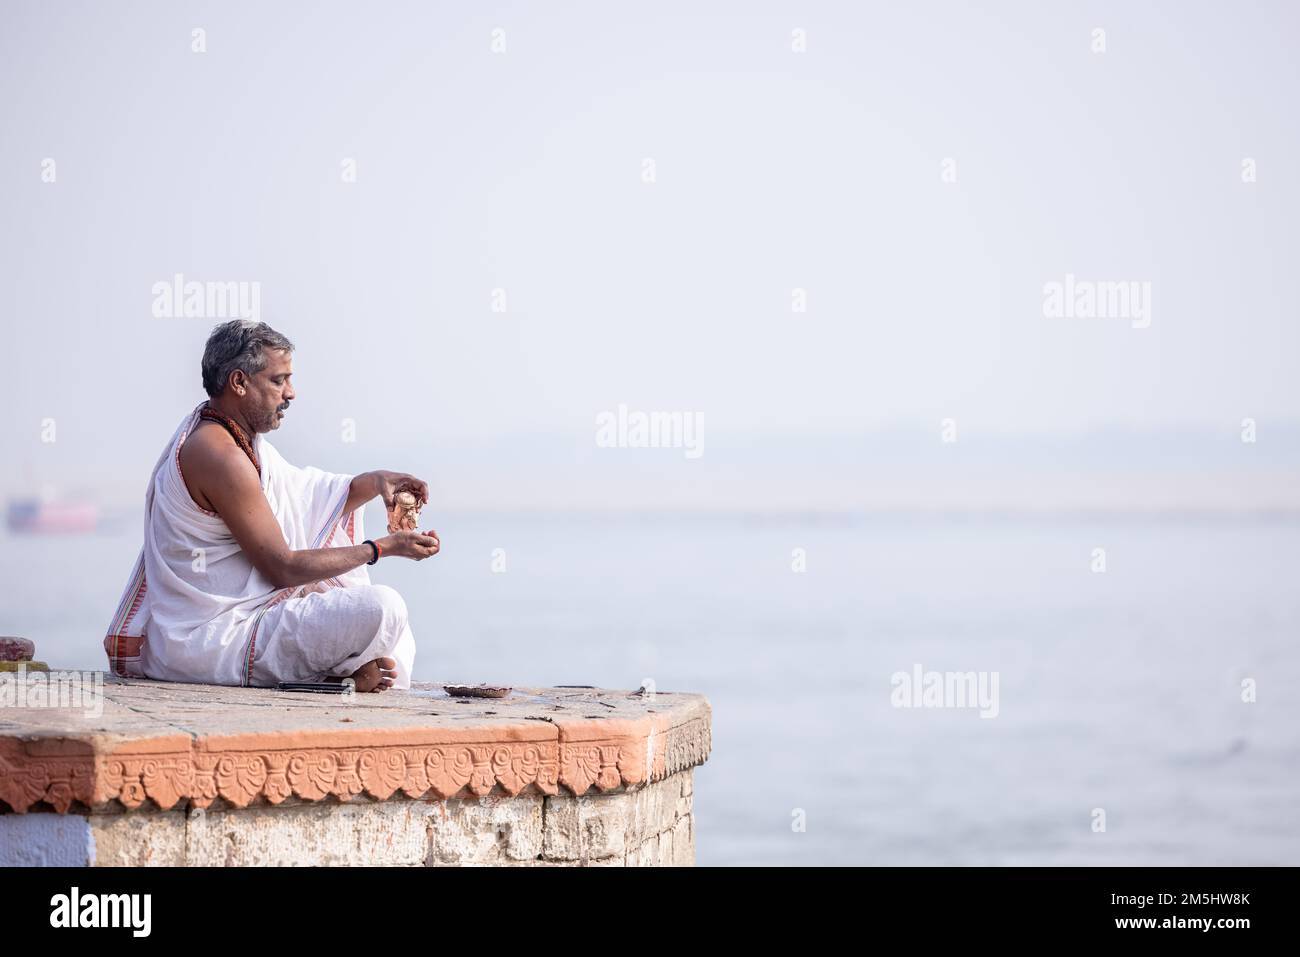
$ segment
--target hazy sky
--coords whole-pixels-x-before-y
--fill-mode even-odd
[[[1296,108],[1297,16],[1293,4],[1095,3],[905,4],[795,3],[6,3],[0,29],[0,269],[9,374],[0,383],[0,440],[15,454],[9,489],[55,466],[138,487],[179,418],[201,399],[197,360],[215,317],[155,318],[153,284],[171,280],[260,283],[260,317],[293,338],[299,397],[277,442],[293,460],[340,469],[399,465],[340,448],[339,422],[355,419],[360,445],[432,463],[442,448],[490,448],[501,495],[524,502],[532,436],[567,466],[546,479],[572,498],[620,499],[589,460],[596,414],[618,407],[698,413],[707,433],[699,475],[742,465],[720,460],[726,436],[847,436],[899,428],[937,437],[942,418],[956,419],[963,435],[1075,435],[1094,429],[1195,430],[1232,440],[1246,416],[1275,438],[1300,419],[1300,320],[1291,274],[1300,258],[1300,112]],[[1149,327],[1121,318],[1046,318],[1044,283],[1081,280],[1149,284]],[[482,479],[440,460],[450,483],[484,491]],[[39,442],[44,418],[58,423],[57,451]],[[665,450],[642,450],[657,463],[685,467]],[[493,289],[504,290],[507,312],[493,311]]]

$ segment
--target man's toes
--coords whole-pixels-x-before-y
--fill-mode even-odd
[[[396,663],[394,659],[386,657],[381,657],[368,662],[356,670],[351,676],[355,684],[355,690],[359,692],[369,692],[386,690],[394,685],[396,678]]]

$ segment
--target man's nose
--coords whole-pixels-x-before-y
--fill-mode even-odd
[[[284,401],[290,401],[296,398],[296,394],[292,387],[286,386],[283,395]]]

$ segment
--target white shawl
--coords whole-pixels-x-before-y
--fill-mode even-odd
[[[181,423],[154,468],[146,494],[143,546],[104,641],[111,671],[119,675],[229,685],[248,685],[257,628],[263,614],[279,601],[317,591],[370,583],[365,564],[333,579],[278,590],[248,560],[221,517],[198,506],[187,489],[180,468],[180,447],[199,422],[200,403]],[[262,469],[261,487],[291,550],[351,545],[363,539],[362,509],[342,514],[353,476],[291,466],[261,434],[256,434],[253,445]]]

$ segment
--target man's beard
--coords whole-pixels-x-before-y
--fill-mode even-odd
[[[278,414],[279,411],[287,410],[288,404],[276,408],[264,415],[252,420],[251,423],[257,433],[263,433],[271,431],[279,427],[280,420]]]

